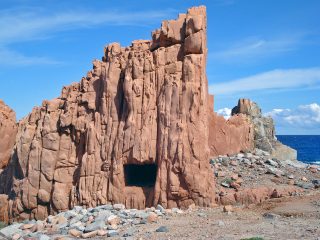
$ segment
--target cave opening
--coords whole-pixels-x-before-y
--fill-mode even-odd
[[[142,165],[132,164],[126,164],[128,165],[124,165],[124,169],[125,183],[126,186],[148,187],[154,187],[155,185],[157,173],[157,165],[155,164],[146,164]]]

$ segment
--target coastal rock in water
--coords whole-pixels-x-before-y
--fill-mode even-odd
[[[280,160],[293,160],[297,159],[297,151],[285,145],[278,141],[275,135],[275,129],[273,119],[269,117],[262,116],[260,107],[254,102],[248,99],[239,99],[237,106],[232,109],[232,115],[244,114],[248,116],[251,120],[254,126],[254,142],[255,148],[257,148],[270,153],[272,157],[276,158]]]
[[[12,152],[14,145],[17,132],[16,116],[15,112],[6,105],[5,104],[1,99],[0,102],[0,171],[7,166],[10,159],[10,156]]]
[[[130,208],[143,208],[160,204],[165,208],[180,207],[187,207],[193,204],[206,207],[211,206],[214,201],[214,181],[212,171],[209,164],[208,128],[208,84],[206,74],[206,59],[207,55],[206,36],[206,7],[193,7],[185,14],[180,14],[177,20],[163,21],[161,28],[152,33],[152,41],[136,40],[128,47],[122,47],[117,43],[108,44],[101,62],[97,59],[93,63],[93,69],[79,82],[63,88],[60,97],[49,101],[43,101],[42,106],[34,108],[32,112],[20,122],[16,145],[9,164],[0,175],[0,193],[10,194],[9,206],[11,219],[41,219],[72,208],[78,205],[93,207],[110,203],[121,203]]]

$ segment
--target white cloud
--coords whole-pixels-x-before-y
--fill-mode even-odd
[[[47,37],[52,33],[66,30],[90,27],[103,24],[110,25],[145,25],[163,18],[167,17],[170,11],[169,10],[161,11],[128,12],[123,12],[108,10],[99,12],[79,10],[68,11],[51,14],[44,11],[38,8],[32,8],[25,12],[25,9],[11,10],[13,11],[7,10],[0,11],[0,43],[5,44],[30,40]]]
[[[222,116],[226,119],[229,119],[231,116],[232,109],[228,108],[223,108],[218,110],[217,109],[217,114]]]
[[[171,10],[158,11],[128,12],[107,10],[98,12],[87,10],[71,10],[55,13],[46,11],[40,8],[15,8],[11,9],[0,10],[0,59],[5,59],[0,63],[11,64],[28,64],[51,64],[56,63],[56,61],[43,57],[25,56],[10,49],[10,45],[14,43],[19,43],[29,41],[44,39],[52,37],[55,33],[68,30],[93,27],[99,25],[138,25],[138,26],[150,24],[152,22],[157,22],[164,18],[167,18]]]
[[[26,56],[18,52],[12,51],[8,49],[4,48],[0,48],[0,64],[3,65],[15,65],[13,66],[21,65],[25,66],[29,65],[33,65],[38,64],[36,65],[51,64],[57,64],[61,63],[61,62],[53,60],[49,58],[45,57],[38,57]]]
[[[276,124],[280,126],[290,127],[307,128],[320,128],[320,105],[316,103],[310,103],[312,104],[298,106],[296,109],[274,109],[270,112],[264,114],[267,116],[271,116],[274,119]]]
[[[235,44],[230,47],[212,54],[210,57],[220,61],[233,63],[236,62],[244,63],[242,62],[250,60],[249,61],[253,60],[255,61],[260,58],[264,58],[272,56],[281,54],[295,50],[301,42],[301,41],[305,34],[294,34],[296,35],[275,38],[271,39],[264,38],[258,37],[252,37],[239,41]]]
[[[263,90],[285,90],[297,88],[306,87],[316,86],[320,85],[320,66],[315,68],[293,69],[279,69],[271,71],[265,72],[255,75],[247,77],[210,85],[209,88],[210,93],[217,95],[229,95],[239,93],[256,91]]]

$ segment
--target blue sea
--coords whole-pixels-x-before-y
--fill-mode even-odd
[[[284,144],[289,146],[297,150],[298,155],[297,159],[301,161],[307,163],[313,163],[320,164],[320,135],[277,135],[278,140]]]

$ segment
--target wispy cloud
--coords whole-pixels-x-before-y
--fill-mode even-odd
[[[302,42],[302,41],[306,34],[299,33],[301,34],[295,34],[290,36],[269,38],[259,37],[255,36],[240,40],[237,43],[231,44],[231,46],[224,49],[211,54],[210,58],[220,61],[233,63],[238,62],[250,61],[254,60],[255,61],[262,58],[266,58],[290,52],[296,50]]]
[[[320,128],[320,105],[316,103],[310,103],[312,104],[302,105],[299,106],[295,109],[274,109],[271,111],[265,114],[265,115],[270,116],[273,118],[278,126],[305,128]]]
[[[229,95],[239,93],[256,91],[263,90],[281,90],[294,89],[302,87],[320,86],[320,67],[315,68],[295,69],[279,69],[271,71],[265,72],[255,75],[247,77],[224,82],[210,85],[209,88],[210,92],[216,95]]]
[[[18,61],[10,62],[13,64],[21,63],[34,64],[54,64],[58,61],[51,60],[45,57],[23,56],[9,49],[11,44],[44,39],[53,37],[58,32],[74,29],[88,28],[101,25],[147,25],[151,23],[157,22],[164,18],[168,17],[172,10],[135,12],[125,12],[113,10],[100,11],[100,12],[84,10],[71,10],[55,13],[46,11],[40,8],[18,8],[14,9],[0,10],[0,59],[7,58],[6,63],[9,63],[9,59],[15,59],[18,55]]]
[[[90,27],[103,24],[108,25],[146,25],[168,16],[169,12],[173,12],[171,10],[157,11],[131,12],[108,11],[94,12],[80,10],[72,11],[68,11],[51,14],[41,9],[33,8],[27,11],[19,9],[17,10],[6,10],[0,11],[0,44],[5,44],[37,39],[45,37],[53,33],[73,29]]]
[[[12,51],[8,49],[5,48],[1,49],[0,47],[0,63],[1,65],[12,66],[24,66],[35,65],[54,64],[60,64],[61,62],[45,57],[40,57],[26,56],[18,52]]]

